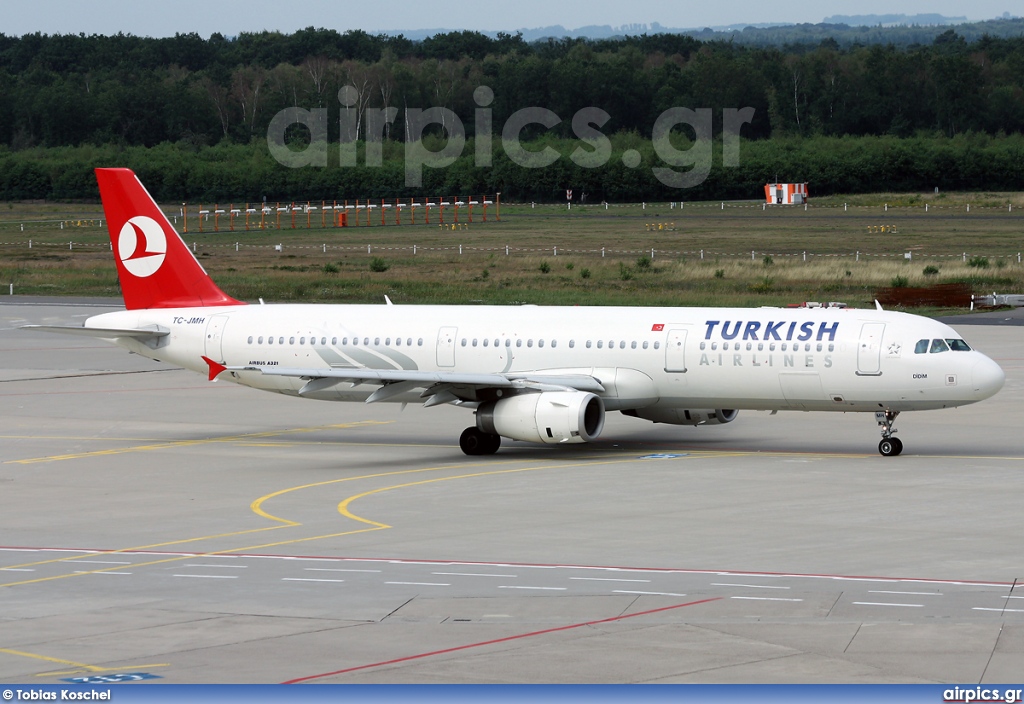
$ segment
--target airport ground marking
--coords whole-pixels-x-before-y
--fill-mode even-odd
[[[0,648],[0,653],[4,653],[17,656],[70,666],[75,668],[71,670],[37,673],[35,677],[48,677],[86,672],[97,673],[126,669],[122,667],[115,668],[96,666],[34,653],[4,648]],[[170,663],[156,663],[130,667],[134,668],[168,667]]]
[[[172,449],[202,445],[225,443],[236,443],[291,434],[315,432],[324,430],[353,428],[389,424],[394,421],[381,421],[366,420],[348,423],[266,431],[208,438],[160,442],[126,447],[23,459],[6,461],[5,464],[32,464],[124,454],[138,452]]]
[[[712,597],[694,601],[601,619],[571,624],[474,643],[406,656],[385,661],[356,666],[319,674],[301,677],[282,682],[282,684],[296,684],[378,667],[400,664],[426,658],[453,653],[470,649],[511,642],[523,639],[621,621],[627,619],[718,601],[724,597]]]

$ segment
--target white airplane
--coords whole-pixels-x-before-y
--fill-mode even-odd
[[[696,426],[732,423],[739,410],[873,412],[883,434],[878,450],[885,456],[899,455],[903,447],[892,426],[899,412],[957,407],[991,397],[1004,385],[1004,372],[993,360],[973,349],[950,327],[934,320],[897,312],[855,309],[546,307],[367,305],[247,305],[228,296],[214,284],[132,171],[107,167],[96,171],[127,310],[89,317],[83,327],[27,326],[35,329],[105,338],[134,353],[255,388],[305,398],[339,401],[451,404],[474,410],[476,422],[462,433],[459,445],[468,456],[496,453],[502,437],[537,443],[585,443],[600,436],[609,410],[658,423]]]

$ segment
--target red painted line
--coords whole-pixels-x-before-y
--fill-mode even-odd
[[[325,673],[302,677],[282,682],[281,684],[295,684],[342,674],[389,665],[401,663],[459,651],[496,644],[589,626],[615,622],[630,618],[652,614],[715,601],[722,600],[723,596],[711,598],[603,619],[567,625],[475,643],[398,658],[390,660],[347,668]]]

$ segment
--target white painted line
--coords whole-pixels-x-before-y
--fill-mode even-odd
[[[19,548],[0,548],[0,551],[15,552],[41,552],[37,549]]]
[[[802,602],[804,599],[794,598],[777,598],[763,597],[741,596],[732,596],[731,599],[746,600],[780,601],[787,602]]]
[[[239,577],[232,575],[204,575],[182,574],[174,574],[174,577],[202,578],[219,579],[235,579]]]
[[[322,582],[341,583],[345,581],[340,579],[325,579],[303,578],[282,578],[282,581],[312,582]]]
[[[208,568],[227,569],[247,569],[247,566],[243,565],[218,565],[208,564],[190,563],[183,566],[190,567]]]
[[[900,591],[871,590],[870,590],[867,593],[893,594],[914,595],[937,596],[942,596],[942,593],[930,592],[922,592]]]
[[[8,571],[29,572],[33,572],[36,570],[27,568],[0,568],[0,571]]]
[[[894,603],[868,602],[852,602],[853,604],[858,605],[884,606],[889,607],[911,607],[920,608],[924,605],[916,604]]]
[[[362,569],[351,569],[329,568],[304,568],[305,571],[316,571],[339,572],[368,573],[380,573],[382,570]]]
[[[777,589],[788,590],[791,588],[787,586],[750,585],[748,584],[718,583],[712,583],[711,586],[737,587],[767,589]]]
[[[444,575],[457,576],[480,577],[514,578],[517,578],[518,575],[510,574],[494,574],[472,573],[437,572],[431,574],[440,576]]]
[[[411,582],[407,582],[389,581],[384,584],[395,585],[400,585],[423,586],[452,586],[447,583],[433,583]]]
[[[540,590],[563,591],[567,590],[567,588],[561,587],[551,587],[529,586],[518,586],[502,585],[497,588],[512,589],[535,590]]]
[[[662,596],[685,597],[686,594],[645,591],[617,590],[613,590],[613,593],[631,594],[640,595],[658,595]]]
[[[580,577],[570,577],[571,580],[591,581],[614,582],[648,583],[652,580],[638,579],[626,579],[604,578]]]
[[[1010,609],[992,608],[976,607],[972,607],[972,610],[989,611],[993,612],[1008,613],[1024,613],[1024,610],[1018,609]]]
[[[133,574],[129,572],[115,571],[75,571],[74,574],[84,574],[107,575],[130,575]]]
[[[1003,598],[1007,599],[1024,599],[1024,596],[1015,596],[1009,595]]]
[[[122,565],[129,565],[134,563],[127,561],[112,561],[90,560],[75,560],[74,563],[77,564],[99,564]]]

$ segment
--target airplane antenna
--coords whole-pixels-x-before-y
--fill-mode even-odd
[[[262,297],[258,298],[260,305],[264,305],[264,301]]]
[[[880,311],[884,311],[882,306],[878,301],[876,298],[875,301],[876,310]]]
[[[386,305],[390,306],[394,305],[390,299],[387,295],[384,296],[386,303]]]

